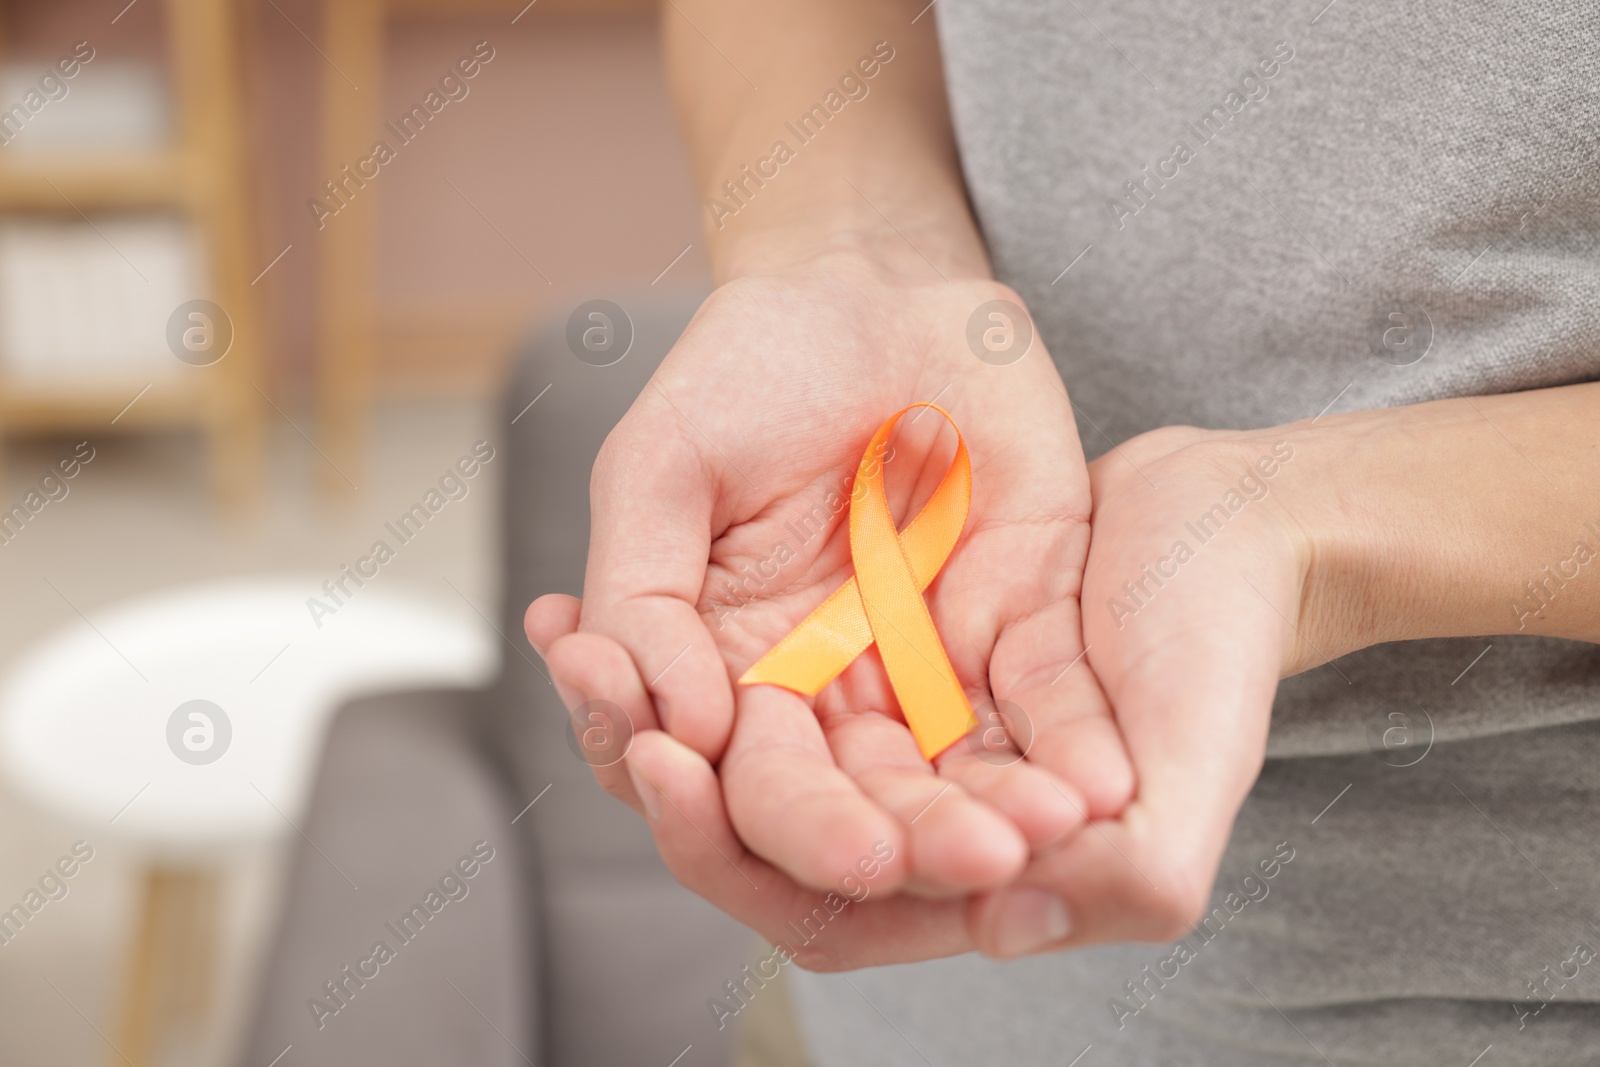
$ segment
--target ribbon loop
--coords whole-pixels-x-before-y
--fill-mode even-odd
[[[931,760],[972,729],[976,721],[921,595],[950,556],[965,524],[971,497],[971,465],[966,443],[948,413],[934,403],[922,402],[899,411],[880,426],[861,458],[849,508],[850,544],[856,573],[740,678],[742,684],[773,684],[813,697],[875,642],[904,715],[924,757]],[[933,408],[957,430],[957,453],[933,495],[903,531],[897,531],[887,500],[881,457],[894,425],[908,412],[921,407]]]

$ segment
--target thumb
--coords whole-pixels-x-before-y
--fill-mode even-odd
[[[619,642],[632,658],[665,730],[704,757],[715,761],[726,744],[732,727],[733,699],[730,677],[712,635],[696,609],[706,577],[719,478],[681,424],[681,416],[651,387],[607,439],[596,462],[590,485],[591,529],[581,628],[602,633]]]

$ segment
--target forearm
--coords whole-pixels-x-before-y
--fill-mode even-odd
[[[1600,383],[1520,393],[1467,398],[1320,419],[1315,425],[1288,428],[1296,453],[1285,503],[1304,536],[1306,566],[1301,624],[1323,634],[1333,647],[1346,651],[1382,641],[1435,637],[1524,633],[1600,642],[1600,451]]]
[[[784,268],[832,251],[860,252],[909,277],[988,277],[988,262],[967,202],[951,129],[932,14],[916,17],[922,2],[891,0],[671,0],[661,9],[669,75],[702,199],[710,261],[718,280]]]

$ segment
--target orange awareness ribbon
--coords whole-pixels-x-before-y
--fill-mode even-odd
[[[933,408],[956,428],[949,414],[933,403],[912,404],[881,424],[862,457],[849,508],[850,549],[856,573],[740,678],[742,684],[772,684],[813,697],[875,642],[901,709],[924,757],[931,760],[973,729],[977,722],[944,649],[922,595],[950,555],[965,524],[971,497],[971,466],[967,447],[957,427],[957,453],[935,492],[902,533],[897,530],[887,501],[881,457],[896,422],[914,408]]]

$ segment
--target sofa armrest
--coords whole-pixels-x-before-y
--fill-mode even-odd
[[[331,724],[308,811],[294,840],[287,894],[268,956],[240,1067],[264,1067],[293,1045],[284,1065],[342,1067],[353,1063],[521,1065],[537,1056],[539,1041],[537,962],[539,936],[527,848],[511,821],[516,813],[476,743],[475,721],[483,694],[457,691],[415,691],[372,696],[342,707]]]

